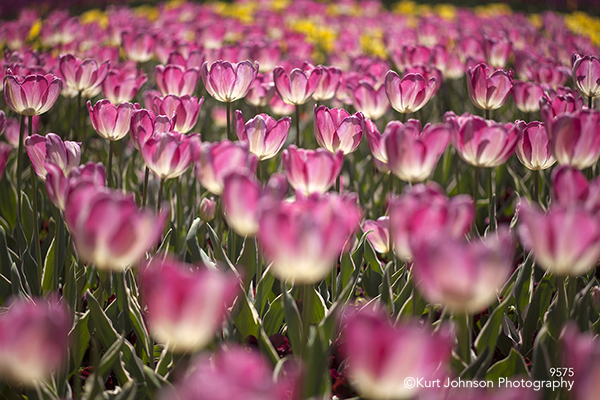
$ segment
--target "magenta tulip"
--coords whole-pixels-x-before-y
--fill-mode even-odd
[[[188,95],[193,96],[197,84],[199,73],[197,68],[187,68],[177,65],[170,65],[165,66],[161,65],[156,66],[156,83],[162,95],[165,96],[172,94],[178,96]]]
[[[316,91],[323,73],[322,67],[317,67],[313,69],[305,71],[297,68],[290,70],[289,76],[283,67],[279,66],[273,70],[274,83],[276,90],[282,101],[287,104],[294,105],[300,105],[306,103]]]
[[[1,180],[4,175],[4,174],[8,160],[8,159],[13,148],[9,145],[5,143],[0,142],[0,178]]]
[[[216,207],[217,205],[213,197],[207,198],[206,197],[201,200],[198,213],[203,222],[209,222],[214,219],[216,212]]]
[[[350,91],[354,108],[363,113],[366,118],[376,120],[380,118],[389,110],[390,106],[385,90],[385,86],[381,85],[377,90],[368,81],[360,81],[359,85],[351,88]]]
[[[103,93],[110,102],[114,104],[118,104],[132,101],[142,86],[147,80],[147,76],[144,72],[138,73],[137,69],[114,69],[114,68],[109,71],[107,76],[103,83]]]
[[[215,337],[229,308],[240,291],[239,281],[233,274],[229,275],[215,269],[210,269],[205,266],[193,266],[168,259],[156,258],[147,264],[142,270],[141,290],[148,310],[148,324],[151,335],[159,342],[163,343],[172,351],[180,353],[190,351],[196,351],[208,345]]]
[[[540,100],[543,95],[543,88],[541,85],[531,82],[527,82],[515,80],[513,83],[513,97],[516,105],[519,110],[526,113],[530,113],[538,111],[540,108]]]
[[[551,126],[550,122],[555,118],[566,113],[575,113],[579,111],[583,108],[583,98],[575,91],[567,87],[563,87],[556,90],[550,89],[545,90],[544,95],[540,100],[540,112],[547,129]]]
[[[373,159],[375,165],[380,172],[385,173],[389,173],[387,152],[385,146],[385,136],[392,130],[400,129],[403,125],[400,121],[390,121],[387,125],[382,135],[378,130],[374,122],[367,118],[365,124],[365,129],[367,140]]]
[[[105,99],[98,101],[93,107],[91,101],[86,102],[92,124],[95,131],[103,138],[112,141],[116,141],[121,139],[129,133],[132,115],[135,109],[134,105],[130,103],[123,103],[116,105]]]
[[[600,61],[597,56],[587,55],[582,57],[578,54],[573,55],[572,78],[577,88],[582,94],[591,99],[598,97],[600,97]]]
[[[274,158],[283,146],[288,136],[292,118],[286,117],[277,121],[267,114],[259,114],[245,123],[241,110],[236,110],[235,115],[235,124],[238,140],[248,143],[250,152],[257,156],[259,161]]]
[[[505,39],[499,39],[487,38],[485,41],[485,48],[486,58],[490,66],[494,68],[505,68],[512,50],[511,46],[511,42]]]
[[[39,115],[48,111],[55,103],[61,91],[63,84],[62,80],[51,74],[45,75],[28,75],[23,78],[13,75],[9,68],[4,79],[4,96],[7,106],[12,110],[18,114],[29,116]]]
[[[341,171],[343,160],[343,154],[341,150],[334,154],[326,150],[322,149],[312,150],[300,149],[293,145],[283,151],[283,165],[289,184],[294,190],[298,191],[307,196],[316,193],[325,193],[334,183]]]
[[[326,149],[334,154],[340,150],[345,154],[353,153],[357,148],[362,138],[364,129],[364,116],[359,112],[352,115],[343,109],[330,109],[325,106],[315,106],[314,111],[314,131],[317,142],[321,147]]]
[[[263,107],[267,105],[271,99],[275,90],[274,83],[270,80],[271,78],[259,73],[256,78],[253,82],[250,88],[246,97],[245,96],[245,101],[249,104],[256,107]]]
[[[98,66],[97,60],[91,59],[82,60],[69,53],[60,57],[59,66],[61,74],[65,84],[72,90],[81,94],[82,97],[91,98],[99,94],[102,88],[102,84],[106,78],[111,64],[107,61]]]
[[[513,84],[513,71],[508,72],[504,70],[498,70],[491,72],[486,64],[482,63],[475,67],[467,69],[467,85],[469,97],[474,105],[478,108],[486,110],[494,110],[500,108],[506,101],[511,93]]]
[[[134,32],[130,32],[124,31],[121,36],[121,41],[122,47],[127,58],[128,59],[137,63],[144,63],[152,59],[156,42],[156,36],[147,32],[140,31]]]
[[[130,130],[131,142],[135,148],[139,150],[147,140],[157,133],[163,133],[175,131],[176,116],[172,119],[171,119],[165,115],[157,115],[152,111],[142,109],[140,110],[136,110],[132,113]]]
[[[35,134],[25,139],[25,146],[34,170],[39,177],[45,181],[46,175],[45,163],[53,163],[63,171],[65,175],[69,174],[71,170],[80,164],[81,154],[81,143],[70,141],[64,141],[57,135],[53,133],[49,133],[45,137]]]
[[[437,83],[435,78],[430,78],[427,82],[421,74],[410,73],[405,75],[401,78],[394,71],[390,71],[386,74],[385,81],[385,91],[392,108],[401,113],[410,113],[415,112],[422,108],[431,98],[434,94],[436,89]]]
[[[559,166],[552,171],[551,181],[552,183],[552,207],[557,205],[561,207],[568,208],[574,206],[581,206],[586,207],[590,196],[590,185],[588,181],[581,171],[573,167],[567,166]]]
[[[201,74],[202,80],[207,91],[212,97],[219,101],[229,103],[244,98],[247,94],[258,72],[258,63],[253,63],[248,60],[237,63],[232,63],[220,60],[209,65],[207,61],[202,65]]]
[[[389,218],[388,215],[377,219],[376,221],[372,220],[366,220],[363,224],[363,231],[368,232],[367,237],[374,250],[381,254],[387,254],[390,250]]]
[[[204,96],[198,100],[197,98],[186,95],[180,97],[173,95],[168,95],[163,98],[156,96],[152,96],[152,110],[158,115],[165,115],[175,122],[175,130],[182,133],[188,133],[194,128],[197,122],[202,105],[204,101]]]
[[[66,176],[64,171],[54,163],[45,163],[44,166],[47,172],[46,179],[46,190],[49,198],[56,207],[62,211],[64,211],[69,192],[79,185],[84,183],[99,187],[104,186],[106,181],[106,172],[104,166],[99,163],[93,163],[89,162],[74,169]]]
[[[328,67],[324,66],[320,66],[322,73],[321,78],[314,93],[312,94],[312,98],[317,101],[321,101],[328,100],[332,99],[335,95],[338,85],[339,85],[342,72],[340,68],[334,66]],[[310,66],[307,72],[315,68]]]
[[[567,371],[571,371],[573,374],[571,378],[573,383],[573,388],[569,391],[573,397],[579,400],[595,400],[598,396],[597,382],[600,376],[600,348],[598,340],[592,331],[580,332],[575,322],[569,322],[563,329],[560,336],[561,358],[561,366]]]
[[[200,139],[199,135],[187,135],[177,132],[155,132],[140,148],[140,152],[147,167],[156,175],[160,178],[165,180],[178,177],[186,171],[192,160],[192,148]]]
[[[525,167],[531,170],[543,170],[551,167],[556,161],[549,148],[549,140],[548,135],[543,124],[536,121],[526,124],[522,121],[515,122],[515,128],[521,132],[516,147],[516,154],[519,160]]]
[[[575,114],[568,114],[558,117],[551,122],[551,128],[548,133],[549,135],[549,145],[559,164],[564,165],[570,165],[582,169],[590,167],[597,161],[600,156],[600,112],[588,109],[584,109]]]

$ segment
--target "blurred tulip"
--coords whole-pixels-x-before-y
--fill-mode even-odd
[[[314,193],[325,193],[334,183],[341,171],[343,160],[343,154],[341,150],[334,154],[324,149],[311,150],[299,149],[294,144],[283,151],[283,167],[290,185],[295,190],[299,191],[304,195],[308,196]]]
[[[256,78],[251,85],[247,95],[244,100],[249,104],[256,107],[263,107],[267,105],[272,97],[275,90],[274,84],[264,75],[259,73]]]
[[[4,175],[4,174],[8,160],[8,159],[13,148],[9,145],[5,143],[0,142],[0,178],[1,180]]]
[[[467,85],[469,96],[473,104],[478,108],[486,110],[494,110],[500,108],[507,100],[511,92],[513,84],[513,71],[508,72],[504,70],[497,70],[491,73],[486,64],[481,63],[475,67],[467,69]]]
[[[573,206],[584,206],[590,193],[590,186],[587,180],[581,171],[573,167],[567,166],[559,166],[552,171],[551,181],[552,183],[552,206],[557,205],[566,208]]]
[[[322,196],[316,195],[306,198],[300,198],[293,202],[280,202],[264,210],[260,218],[258,237],[260,246],[268,261],[272,262],[271,271],[281,281],[291,281],[294,285],[316,283],[322,280],[330,273],[342,251],[358,227],[361,214],[354,197],[343,197],[332,194]]]
[[[551,167],[556,161],[549,148],[549,142],[548,135],[545,129],[544,124],[536,121],[526,124],[522,121],[516,121],[515,128],[521,132],[516,147],[516,154],[520,162],[527,168],[531,170],[543,170]]]
[[[156,83],[162,95],[165,96],[172,94],[176,96],[193,95],[197,84],[199,72],[197,68],[187,68],[177,65],[158,65],[156,68]]]
[[[590,55],[582,56],[576,53],[573,57],[572,75],[573,81],[578,90],[587,97],[591,99],[598,97],[600,97],[600,60],[595,56]]]
[[[417,377],[427,382],[444,379],[452,353],[452,344],[450,336],[445,331],[436,334],[414,323],[401,322],[394,325],[383,312],[376,312],[368,309],[359,312],[351,316],[342,334],[348,356],[348,366],[351,383],[363,397],[375,400],[400,399],[414,398],[422,389],[417,385],[410,385],[410,378]]]
[[[156,215],[147,209],[139,209],[133,197],[124,195],[120,192],[99,188],[92,185],[80,185],[70,192],[66,199],[64,217],[79,257],[85,262],[93,263],[98,270],[119,272],[135,265],[156,242],[162,234],[166,218],[166,214]]]
[[[450,130],[444,125],[439,124],[433,125],[427,124],[421,132],[420,121],[411,119],[402,127],[398,129],[393,129],[385,136],[384,143],[388,160],[387,166],[399,179],[412,183],[421,182],[429,178],[433,172],[450,139]]]
[[[291,118],[287,117],[283,118],[278,121],[266,114],[259,114],[245,123],[242,112],[236,109],[235,116],[235,124],[238,140],[248,143],[250,152],[257,156],[259,161],[274,158],[283,146],[287,138],[291,123]]]
[[[371,232],[367,234],[367,238],[371,244],[374,250],[381,254],[387,254],[390,250],[389,223],[389,216],[384,216],[379,218],[375,221],[371,220],[366,220],[363,224],[363,232]]]
[[[526,203],[521,206],[519,213],[520,217],[519,232],[522,244],[525,249],[532,251],[539,266],[559,276],[578,276],[584,274],[596,265],[600,255],[600,223],[597,218],[592,215],[581,207],[553,207],[545,214],[535,206]]]
[[[46,136],[42,136],[35,134],[25,139],[25,146],[34,170],[39,177],[45,181],[46,175],[45,163],[53,163],[63,171],[65,175],[69,174],[71,170],[80,164],[81,154],[81,143],[70,141],[64,141],[57,135],[49,132]]]
[[[422,75],[411,73],[405,75],[401,78],[393,71],[389,71],[385,78],[385,91],[392,108],[401,113],[410,113],[415,112],[422,108],[431,98],[435,92],[437,83],[435,78],[431,78],[427,82]]]
[[[383,173],[387,173],[390,172],[388,165],[388,161],[384,138],[390,130],[399,129],[404,125],[398,121],[390,121],[387,125],[382,135],[378,130],[374,122],[369,119],[366,119],[365,124],[365,131],[368,143],[373,159],[375,165],[378,170]]]
[[[6,116],[4,112],[5,111],[0,110],[0,136],[3,133],[6,121]]]
[[[229,174],[235,171],[248,171],[253,174],[256,169],[258,160],[253,154],[249,152],[247,144],[242,142],[231,142],[226,140],[212,143],[203,142],[195,158],[195,173],[201,185],[212,194],[221,196],[224,185],[223,180]]]
[[[6,312],[0,315],[0,376],[12,383],[17,385],[22,384],[32,388],[51,378],[52,372],[60,373],[67,360],[69,343],[68,336],[72,324],[69,311],[65,305],[57,301],[41,299],[35,299],[35,302],[23,298],[15,300],[8,308]]]
[[[132,115],[130,130],[131,142],[135,148],[139,150],[147,140],[157,133],[162,133],[171,132],[176,130],[175,126],[176,118],[171,119],[165,115],[157,115],[152,111],[143,109],[139,110],[135,110]]]
[[[116,141],[121,139],[126,136],[129,132],[131,124],[131,118],[135,108],[133,104],[129,103],[123,103],[115,105],[106,99],[98,101],[93,107],[91,101],[86,102],[92,124],[95,131],[103,138],[112,141]]]
[[[276,91],[272,95],[272,96],[268,103],[271,110],[274,115],[281,116],[286,116],[292,114],[295,110],[295,106],[290,104],[285,103],[281,98]]]
[[[48,197],[59,210],[64,211],[67,198],[70,191],[82,183],[86,183],[98,187],[104,186],[106,181],[106,172],[103,164],[90,162],[73,169],[67,176],[64,171],[54,163],[45,163],[44,166],[47,172],[46,181],[46,189]]]
[[[513,97],[516,105],[519,110],[526,113],[530,113],[538,111],[540,108],[540,100],[543,95],[543,88],[541,85],[531,82],[527,82],[516,80],[513,83]]]
[[[343,109],[330,109],[325,106],[315,106],[314,111],[314,130],[317,143],[322,147],[334,154],[340,149],[345,155],[354,152],[357,148],[362,138],[364,129],[364,116],[359,112],[352,115]]]
[[[147,167],[156,175],[160,178],[165,180],[178,177],[186,171],[192,160],[192,149],[195,141],[199,142],[199,135],[187,135],[177,132],[155,132],[140,148],[140,152]]]
[[[173,95],[168,95],[163,98],[156,96],[152,97],[153,111],[158,115],[165,115],[175,122],[175,130],[182,133],[188,133],[194,128],[197,122],[202,105],[204,101],[204,96],[198,100],[197,98],[186,95],[180,97]]]
[[[154,52],[154,48],[156,44],[156,36],[149,33],[141,31],[135,32],[130,32],[124,31],[121,36],[121,42],[126,58],[140,64],[148,61],[152,59]]]
[[[9,68],[4,79],[4,95],[5,101],[9,108],[18,114],[29,116],[39,115],[48,111],[55,103],[59,95],[63,85],[62,80],[51,74],[43,75],[28,75],[23,78],[13,75]]]
[[[232,63],[225,61],[216,61],[209,66],[208,61],[202,65],[201,74],[202,80],[207,91],[212,97],[219,101],[229,103],[244,98],[247,94],[258,72],[258,63],[247,60],[239,63]]]
[[[593,166],[600,156],[600,113],[594,110],[584,109],[575,114],[568,114],[558,117],[551,122],[551,128],[548,133],[549,135],[549,146],[557,160],[559,164],[575,166],[579,169],[583,169]]]
[[[558,90],[549,89],[545,90],[544,94],[540,100],[540,112],[547,130],[551,126],[550,122],[555,118],[566,113],[575,113],[579,111],[583,108],[583,98],[575,91],[565,87]]]
[[[476,313],[493,303],[497,298],[497,292],[502,288],[512,271],[512,264],[515,246],[515,241],[509,231],[501,229],[482,241],[476,240],[469,243],[463,239],[448,240],[444,235],[435,236],[417,246],[414,252],[414,262],[413,269],[416,285],[430,303],[440,303],[454,313]]]
[[[499,39],[487,38],[485,41],[485,46],[486,58],[490,66],[494,68],[504,68],[508,61],[509,57],[511,53],[511,42],[505,39]]]
[[[71,54],[67,54],[60,57],[59,66],[61,74],[65,84],[74,91],[79,92],[83,98],[91,98],[99,94],[102,88],[102,84],[106,78],[111,64],[107,61],[99,65],[95,59],[88,59],[82,60]]]
[[[351,88],[350,92],[355,109],[363,113],[366,118],[376,120],[380,118],[389,110],[390,106],[389,102],[387,98],[384,85],[381,85],[377,90],[368,82],[364,81],[360,81],[359,85]]]
[[[595,400],[598,396],[597,382],[600,377],[600,346],[598,340],[591,331],[585,332],[580,332],[576,323],[570,322],[563,328],[559,341],[561,350],[560,365],[572,374],[573,389],[569,392],[578,400]]]
[[[258,62],[259,66],[259,72],[266,74],[271,72],[280,61],[282,55],[280,45],[274,41],[265,41],[263,42],[255,43],[249,46],[249,58]]]
[[[322,67],[317,67],[311,70],[304,71],[297,68],[291,70],[289,76],[283,67],[279,66],[273,70],[274,83],[276,90],[282,101],[287,104],[294,105],[300,105],[306,103],[316,91],[320,82],[323,72]]]
[[[147,75],[141,71],[139,74],[137,70],[121,69],[114,70],[114,68],[109,71],[107,76],[103,83],[103,93],[110,102],[114,104],[118,104],[132,101],[142,86],[147,80]]]
[[[208,198],[204,197],[201,202],[198,213],[203,222],[209,222],[214,219],[216,212],[216,203],[213,197]]]
[[[148,311],[148,324],[150,332],[155,340],[165,344],[169,350],[179,353],[193,352],[207,346],[215,337],[230,306],[240,291],[239,281],[233,274],[228,275],[221,271],[203,266],[193,266],[169,259],[155,258],[142,268],[141,288]]]
[[[320,66],[322,74],[315,91],[312,95],[312,98],[317,101],[331,100],[335,95],[336,91],[339,84],[342,72],[340,68],[333,66],[328,67],[324,66]],[[307,73],[313,69],[315,68],[309,68]]]
[[[468,232],[475,218],[475,212],[473,200],[468,195],[461,195],[450,198],[446,197],[441,187],[435,183],[430,183],[426,185],[420,184],[413,187],[400,196],[390,201],[389,208],[389,227],[394,245],[394,250],[398,257],[404,260],[410,260],[413,256],[413,249],[419,246],[424,241],[435,235],[442,234],[451,239],[460,239]]]

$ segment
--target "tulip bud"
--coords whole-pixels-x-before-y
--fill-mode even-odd
[[[205,222],[209,222],[214,219],[216,212],[216,203],[213,197],[208,198],[204,197],[200,203],[199,214],[200,218]]]

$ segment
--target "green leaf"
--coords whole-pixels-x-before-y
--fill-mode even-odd
[[[264,311],[270,292],[271,294],[273,284],[275,279],[274,275],[269,272],[271,268],[267,268],[264,272],[257,286],[256,293],[255,302],[255,306],[260,316],[264,315]]]
[[[284,313],[282,303],[282,295],[278,295],[273,301],[264,316],[263,322],[263,326],[266,333],[269,336],[279,333],[284,320]]]
[[[159,359],[156,365],[155,372],[161,376],[166,377],[170,369],[173,365],[173,358],[171,353],[165,345],[162,351]]]
[[[279,356],[276,350],[270,340],[264,329],[260,328],[258,340],[259,349],[260,349],[262,353],[266,355],[270,360],[273,365],[276,365],[279,360]]]
[[[24,288],[21,279],[19,272],[15,263],[13,262],[11,266],[11,280],[10,278],[12,291],[13,296],[27,297],[27,293]]]
[[[43,264],[42,281],[42,293],[45,295],[49,293],[53,290],[52,286],[53,282],[54,270],[54,255],[56,244],[56,236],[51,242],[50,246],[47,253]]]
[[[523,342],[520,350],[521,354],[527,356],[528,352],[531,350],[532,346],[534,332],[538,330],[542,325],[542,319],[549,306],[552,299],[555,277],[547,272],[538,285],[535,291],[530,305],[526,308],[522,334]]]
[[[41,277],[39,268],[36,261],[30,252],[35,252],[33,242],[34,238],[33,237],[29,248],[31,251],[26,251],[23,255],[23,268],[22,270],[24,274],[26,284],[29,289],[29,291],[33,296],[37,296],[41,295]]]
[[[370,242],[366,239],[364,246],[365,248],[364,253],[364,257],[365,261],[369,264],[372,270],[380,275],[383,275],[383,270],[381,269],[381,265],[375,252]],[[365,233],[366,236],[370,231]]]
[[[124,343],[123,337],[120,337],[108,348],[100,360],[99,366],[95,372],[98,376],[102,376],[103,381],[112,368],[114,364],[118,359],[121,352],[121,348]]]
[[[313,288],[314,294],[313,309],[310,324],[318,324],[322,321],[325,316],[327,309],[325,302],[320,293]]]
[[[381,295],[380,300],[382,305],[387,306],[389,311],[393,314],[395,314],[395,306],[393,300],[393,295],[391,277],[391,268],[393,268],[394,262],[389,262],[386,266],[384,270],[383,279],[381,287]]]
[[[237,314],[234,318],[234,323],[236,328],[241,335],[242,341],[251,335],[258,339],[259,333],[259,318],[258,313],[245,294],[243,296],[239,296],[238,299],[240,302]]]
[[[526,259],[519,267],[519,272],[513,290],[513,294],[516,300],[516,305],[519,317],[520,319],[523,310],[531,301],[531,286],[533,267],[533,258],[532,253],[529,253]]]
[[[382,273],[376,272],[370,265],[367,265],[363,274],[362,275],[362,287],[369,298],[376,298],[379,294],[379,287],[381,286],[383,279]]]
[[[71,373],[71,375],[78,372],[77,370],[81,364],[83,359],[91,337],[88,327],[90,313],[88,309],[83,315],[76,317],[76,321],[73,327],[69,333],[69,343],[71,343],[71,350],[74,369]]]
[[[493,353],[499,336],[501,332],[502,322],[505,310],[515,299],[511,296],[507,296],[494,310],[482,328],[477,337],[474,344],[478,353],[484,352],[485,347],[489,349],[490,353]]]
[[[282,295],[284,315],[287,326],[287,335],[290,340],[294,353],[298,355],[302,347],[302,324],[300,314],[295,301],[293,297],[287,289],[284,289]]]
[[[12,227],[16,226],[17,204],[17,198],[16,191],[10,179],[0,177],[0,214],[8,223]]]
[[[4,275],[0,274],[0,306],[11,296],[12,292],[11,287],[11,283]]]
[[[6,238],[6,233],[3,227],[0,225],[0,274],[6,277],[10,276],[11,266],[13,261],[10,255]]]
[[[512,347],[509,354],[505,359],[504,359],[491,366],[486,375],[486,380],[491,380],[497,382],[501,378],[521,376],[529,377],[529,372],[522,355]]]
[[[190,263],[196,263],[202,260],[201,253],[201,248],[197,238],[199,228],[203,223],[200,218],[195,218],[187,234],[186,239],[186,245],[189,252],[191,256]]]
[[[302,384],[303,392],[303,398],[322,398],[327,391],[328,375],[328,357],[327,350],[329,346],[328,340],[322,330],[311,325],[307,345],[306,374]]]

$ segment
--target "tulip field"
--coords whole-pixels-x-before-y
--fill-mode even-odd
[[[404,0],[387,7],[375,0],[317,1],[262,0],[199,3],[176,0],[151,6],[112,5],[75,14],[58,6],[21,9],[12,20],[0,20],[1,77],[0,116],[0,399],[314,400],[319,399],[418,400],[596,400],[600,387],[600,201],[600,18],[584,12],[524,14],[499,3],[469,8],[446,4],[424,5]]]

